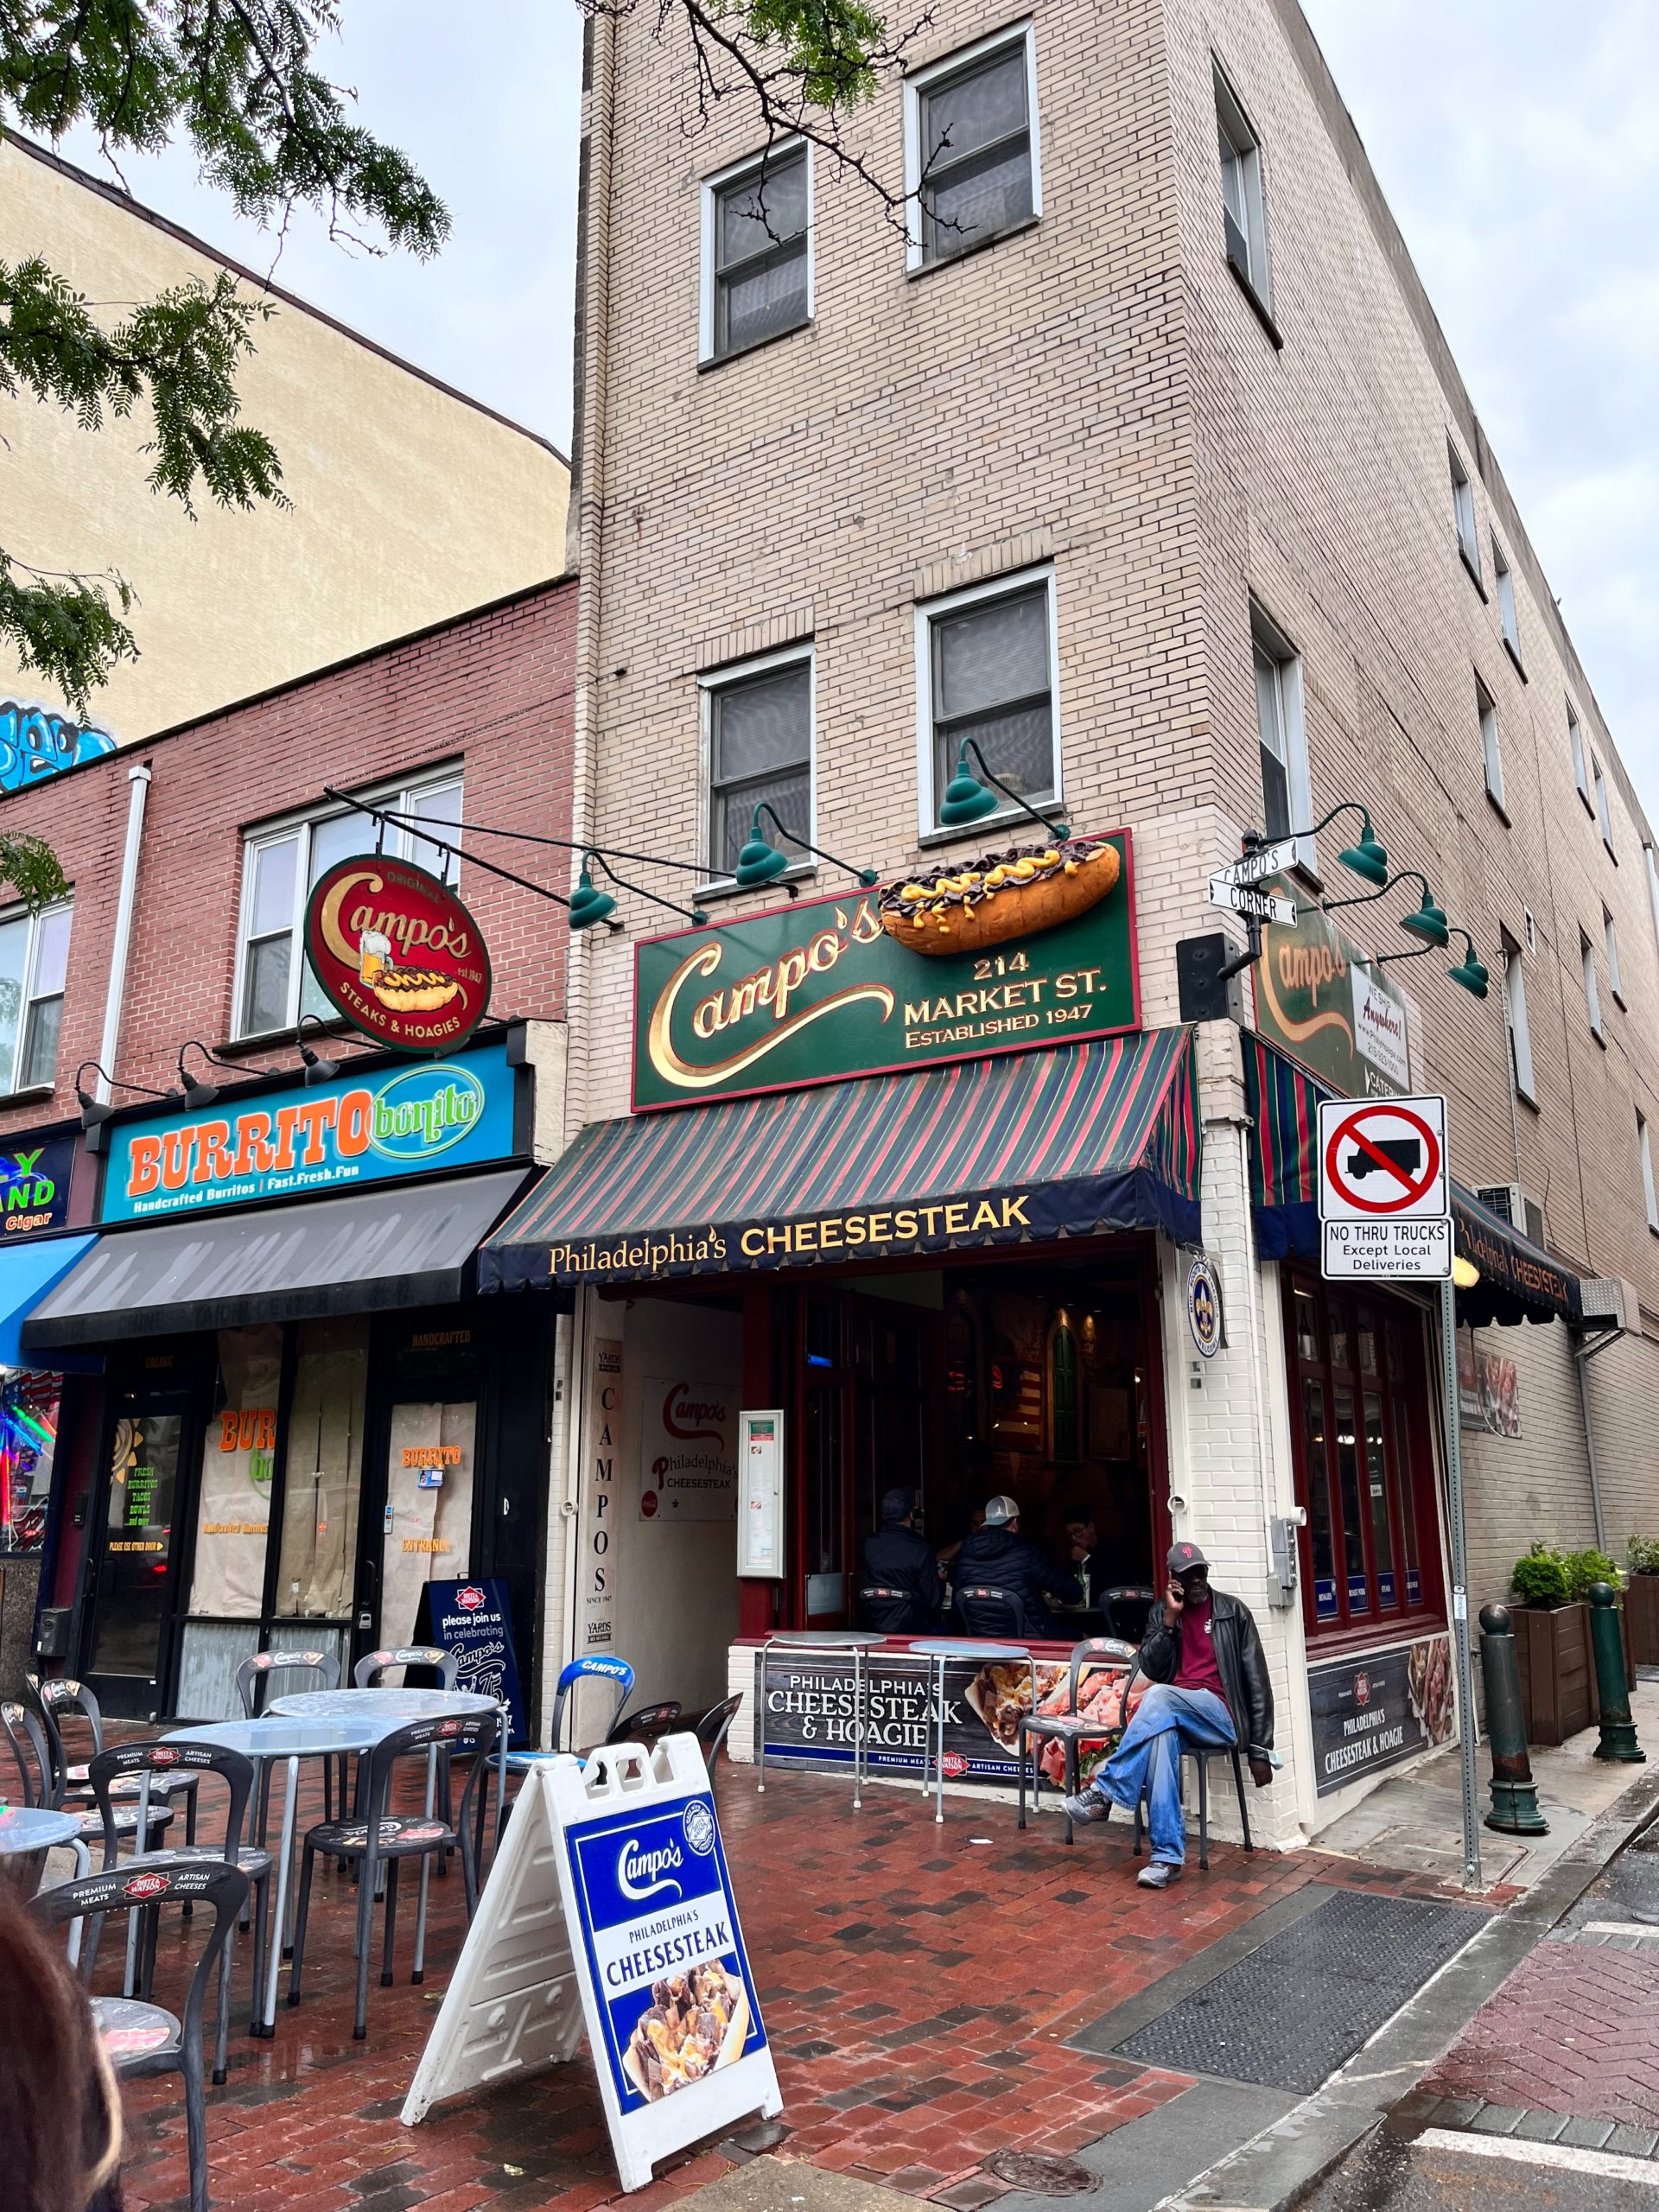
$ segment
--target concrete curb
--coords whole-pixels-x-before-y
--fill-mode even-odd
[[[1407,2097],[1501,1984],[1571,1910],[1620,1850],[1659,1818],[1659,1767],[1642,1776],[1518,1901],[1494,1917],[1319,2091],[1234,2152],[1160,2202],[1154,2212],[1289,2212]]]

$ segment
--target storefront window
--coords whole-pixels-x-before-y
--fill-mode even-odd
[[[188,1611],[194,1617],[257,1620],[263,1609],[282,1359],[282,1329],[270,1325],[219,1332],[218,1371],[212,1415],[203,1436],[194,1572]]]
[[[1310,1631],[1376,1626],[1380,1616],[1433,1610],[1440,1602],[1439,1579],[1421,1556],[1419,1529],[1434,1527],[1431,1469],[1419,1410],[1427,1387],[1421,1351],[1408,1317],[1356,1305],[1339,1287],[1299,1279],[1289,1285],[1288,1335],[1294,1348],[1293,1389],[1300,1416],[1297,1451],[1298,1492],[1307,1513],[1307,1564],[1311,1572],[1305,1603]]]
[[[0,1392],[0,1554],[38,1552],[43,1538],[56,1438],[60,1379],[56,1374],[23,1373],[14,1376]]]
[[[289,1617],[340,1619],[349,1613],[353,1596],[368,1343],[366,1319],[301,1324],[293,1402],[286,1442],[282,1549],[276,1600],[277,1613]]]
[[[1051,1458],[1057,1463],[1076,1463],[1080,1458],[1079,1385],[1077,1341],[1068,1324],[1063,1319],[1056,1325],[1051,1338]]]
[[[380,1635],[388,1643],[405,1643],[430,1638],[429,1623],[423,1631],[419,1618],[421,1588],[429,1580],[453,1580],[470,1575],[476,1411],[474,1401],[414,1401],[396,1403],[391,1408],[381,1570]]]
[[[94,1595],[96,1628],[89,1672],[155,1681],[167,1601],[174,1515],[185,1421],[178,1412],[155,1410],[118,1418],[111,1446],[105,1534]]]

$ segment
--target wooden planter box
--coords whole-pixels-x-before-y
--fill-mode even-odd
[[[1636,1663],[1659,1667],[1659,1574],[1633,1573],[1624,1598],[1629,1640]]]
[[[1577,1602],[1554,1610],[1520,1606],[1512,1611],[1528,1741],[1542,1745],[1559,1745],[1569,1737],[1599,1722],[1600,1708],[1591,1644],[1589,1606]],[[1618,1606],[1628,1688],[1635,1688],[1637,1656],[1631,1609],[1622,1597]],[[1650,1578],[1656,1583],[1656,1620],[1659,1622],[1659,1578]]]

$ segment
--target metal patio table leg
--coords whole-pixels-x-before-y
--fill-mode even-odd
[[[295,1831],[296,1824],[299,1757],[288,1756],[283,1820],[276,1866],[276,1888],[272,1916],[265,1990],[251,2032],[263,2038],[274,2037],[278,1982],[284,1950],[283,1939],[292,1885],[290,1878]]]
[[[938,1671],[937,1719],[938,1738],[936,1767],[936,1824],[943,1824],[943,1792],[945,1718],[945,1690],[946,1659],[943,1654],[937,1659]]]
[[[756,1710],[757,1740],[758,1794],[766,1794],[766,1719],[768,1642],[762,1646],[760,1657],[760,1683]]]
[[[864,1654],[861,1647],[854,1647],[855,1694],[853,1722],[854,1736],[854,1777],[855,1782],[854,1810],[861,1809],[861,1791],[864,1751],[864,1732],[866,1717],[863,1666]]]

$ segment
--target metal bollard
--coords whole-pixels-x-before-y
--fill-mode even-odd
[[[1548,1825],[1538,1806],[1527,1746],[1517,1652],[1508,1607],[1494,1603],[1483,1608],[1479,1615],[1481,1664],[1484,1688],[1486,1732],[1492,1759],[1491,1807],[1484,1825],[1501,1833],[1527,1835],[1548,1834]]]
[[[1621,1631],[1613,1589],[1605,1581],[1597,1581],[1587,1591],[1592,1642],[1600,1705],[1599,1742],[1594,1755],[1599,1760],[1644,1763],[1646,1755],[1639,1747],[1630,1712]]]

